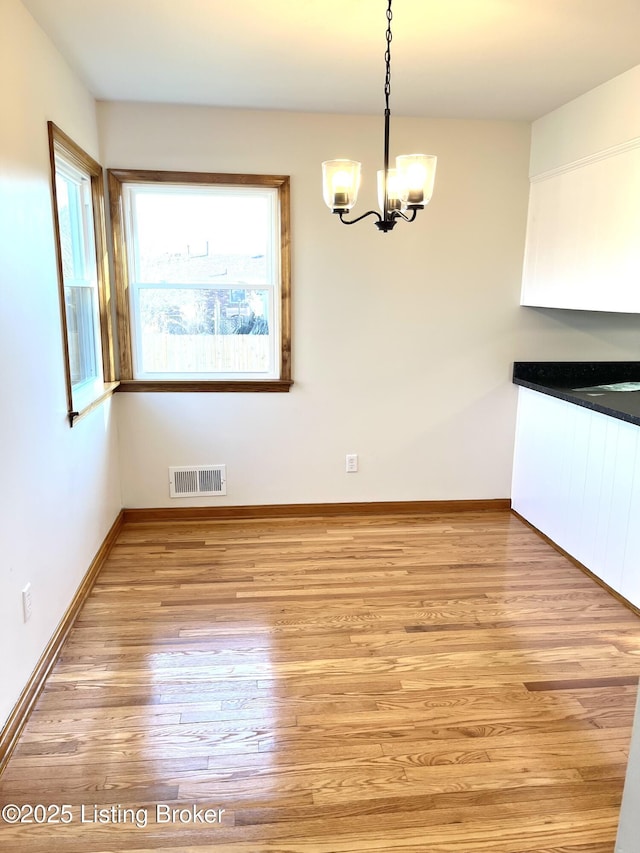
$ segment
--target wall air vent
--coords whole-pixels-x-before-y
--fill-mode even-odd
[[[169,467],[169,477],[170,497],[174,498],[222,495],[226,495],[226,465],[209,465],[206,466]]]

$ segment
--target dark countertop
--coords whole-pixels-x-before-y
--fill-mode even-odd
[[[577,391],[579,389],[624,382],[640,382],[640,362],[514,362],[513,383],[640,426],[640,391],[616,391],[593,392]]]

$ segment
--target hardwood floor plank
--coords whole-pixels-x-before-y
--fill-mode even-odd
[[[626,676],[619,676],[588,678],[579,678],[568,680],[562,680],[523,682],[526,689],[532,691],[573,690],[588,687],[594,688],[598,687],[637,686],[638,682],[638,675],[633,675]]]

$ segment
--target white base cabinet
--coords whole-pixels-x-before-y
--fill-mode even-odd
[[[635,425],[520,386],[512,490],[512,505],[517,512],[634,605],[640,607],[640,427]]]

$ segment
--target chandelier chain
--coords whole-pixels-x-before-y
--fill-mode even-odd
[[[391,45],[392,37],[391,24],[393,16],[392,9],[392,0],[388,0],[388,6],[386,15],[388,22],[386,34],[386,42],[385,61],[386,71],[384,91],[385,93],[385,105],[387,112],[389,109],[390,94],[391,84]]]

